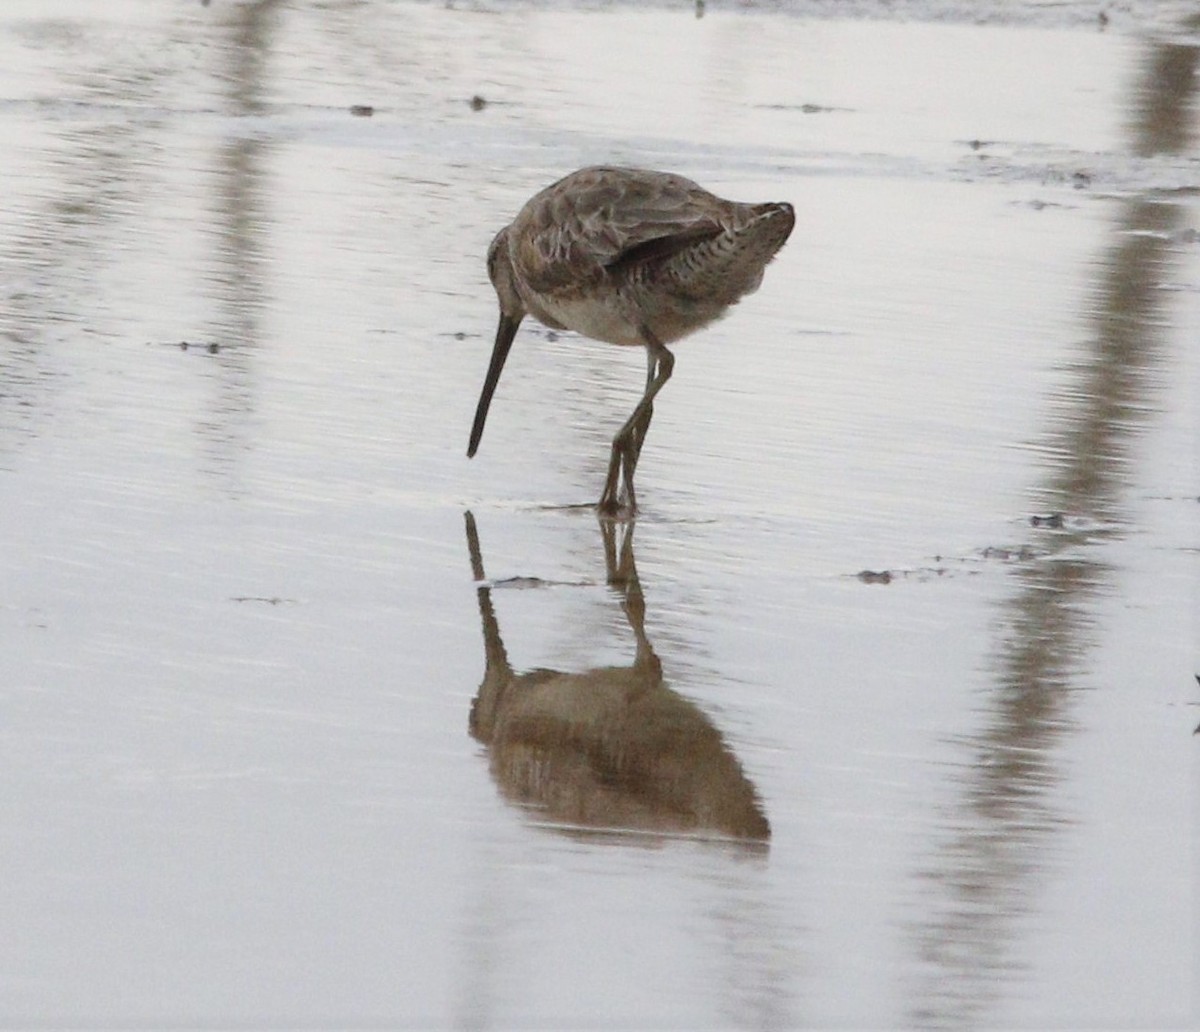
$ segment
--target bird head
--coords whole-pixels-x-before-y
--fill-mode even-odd
[[[509,249],[509,227],[506,226],[498,232],[488,249],[487,258],[487,267],[489,278],[497,294],[502,315],[519,320],[526,312],[518,291]]]
[[[488,274],[497,294],[500,307],[500,317],[493,351],[478,404],[467,453],[469,458],[475,454],[480,442],[489,406],[514,337],[526,311],[519,294],[508,242],[509,227],[505,227],[494,238],[488,250],[487,259]]]

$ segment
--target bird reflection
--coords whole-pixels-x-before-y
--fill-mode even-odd
[[[534,810],[541,821],[568,829],[606,829],[682,834],[766,842],[771,832],[755,790],[717,728],[697,706],[664,684],[661,662],[644,632],[645,603],[634,561],[633,526],[601,526],[608,583],[618,594],[637,649],[631,664],[568,672],[540,669],[517,673],[509,661],[484,573],[474,517],[465,514],[467,539],[477,591],[486,655],[485,675],[471,707],[470,733],[488,748],[491,772],[502,794],[511,802]]]

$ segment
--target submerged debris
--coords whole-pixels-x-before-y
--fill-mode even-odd
[[[866,584],[890,584],[893,579],[892,572],[887,570],[879,571],[866,570],[864,569],[857,574],[857,579]]]
[[[1036,557],[1035,551],[1029,546],[1023,545],[1016,548],[1012,548],[997,546],[987,546],[980,551],[980,557],[984,559],[994,559],[1002,561],[1026,561]]]
[[[809,102],[802,103],[780,103],[758,104],[754,105],[757,109],[780,111],[798,111],[804,114],[844,113],[855,109],[826,105]]]
[[[1064,513],[1056,511],[1046,514],[1034,514],[1029,517],[1030,526],[1051,529],[1062,529],[1064,525]]]
[[[874,570],[864,569],[854,574],[846,574],[865,584],[888,585],[898,581],[923,582],[960,574],[975,575],[982,572],[984,563],[1002,563],[1025,562],[1037,559],[1040,553],[1030,545],[1014,546],[984,546],[968,555],[952,556],[936,555],[931,558],[931,564],[906,568],[894,568]]]
[[[202,344],[198,342],[190,342],[187,340],[181,340],[177,342],[150,342],[157,343],[162,346],[176,347],[182,351],[187,351],[194,348],[203,350],[210,354],[217,354],[220,350],[220,344],[214,341],[206,344]]]
[[[520,590],[565,587],[593,587],[594,583],[587,581],[570,581],[547,579],[534,576],[515,576],[491,581],[489,587],[496,589],[515,589]]]

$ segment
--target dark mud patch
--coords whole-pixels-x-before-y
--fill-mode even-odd
[[[872,585],[889,585],[899,581],[924,582],[962,574],[975,575],[983,572],[989,565],[1002,564],[1027,563],[1042,557],[1043,553],[1027,545],[1013,546],[985,546],[968,555],[958,557],[934,556],[930,564],[905,568],[863,569],[852,576],[861,583]]]

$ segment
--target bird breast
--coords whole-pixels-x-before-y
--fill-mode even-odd
[[[599,341],[621,345],[639,345],[645,343],[636,323],[617,294],[606,297],[573,295],[569,296],[552,296],[532,294],[523,298],[528,309],[542,323],[553,328],[568,329]]]

